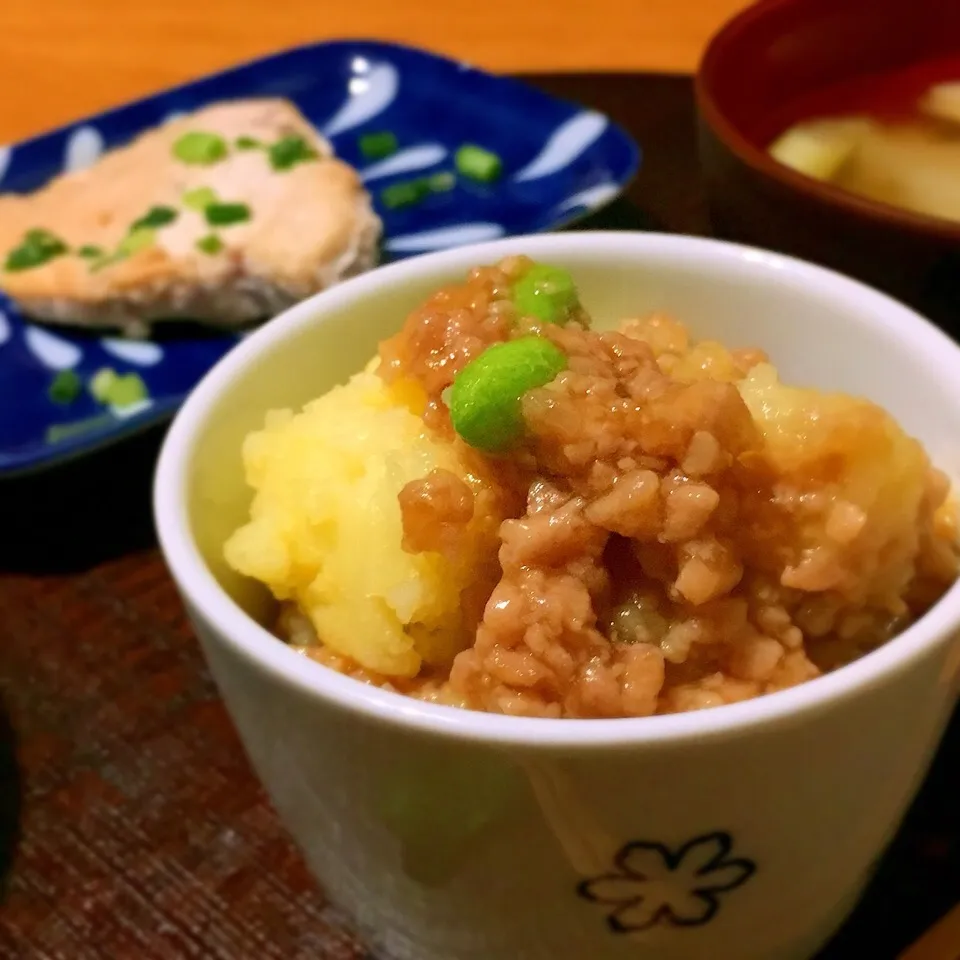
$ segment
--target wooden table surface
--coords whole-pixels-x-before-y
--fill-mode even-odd
[[[454,4],[446,0],[364,0],[358,3],[324,3],[317,0],[63,0],[0,0],[0,89],[6,91],[0,111],[0,144],[128,99],[290,45],[344,36],[373,37],[422,45],[500,72],[653,70],[692,72],[708,38],[724,20],[748,4],[749,0],[488,0]]]
[[[162,429],[39,478],[0,483],[0,871],[6,895],[0,907],[0,957],[45,960],[390,960],[368,957],[311,880],[248,768],[156,549],[149,515],[149,485]],[[823,960],[889,960],[960,898],[960,717],[953,724],[929,779],[862,905]],[[630,201],[610,207],[593,225],[617,227],[644,225],[689,232],[706,231],[694,149],[691,86],[683,77],[540,76],[539,86],[611,113],[645,145],[645,165],[630,190]]]

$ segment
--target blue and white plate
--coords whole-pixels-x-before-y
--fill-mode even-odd
[[[507,235],[550,230],[603,207],[620,192],[639,167],[640,151],[630,137],[603,115],[554,98],[527,85],[412,48],[376,42],[335,41],[283,52],[144,99],[0,150],[0,192],[30,192],[64,170],[78,170],[94,162],[103,150],[117,146],[169,117],[219,100],[264,95],[288,97],[332,142],[337,154],[360,170],[384,222],[383,261]],[[156,341],[134,342],[29,324],[0,296],[0,475],[39,469],[96,448],[169,417],[201,377],[237,342],[237,335],[194,331],[161,333]],[[490,186],[459,182],[455,189],[403,210],[383,210],[378,195],[386,185],[416,175],[452,169],[454,151],[465,142],[480,144],[501,156],[505,174]],[[73,369],[85,380],[104,365],[122,372],[137,371],[149,387],[150,399],[136,407],[113,411],[99,406],[85,394],[65,408],[48,398],[48,388],[57,371]],[[398,137],[399,150],[384,161],[365,163],[357,146],[360,134],[388,129]]]

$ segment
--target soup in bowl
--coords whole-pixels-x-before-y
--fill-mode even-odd
[[[960,307],[957,260],[960,243],[960,208],[955,200],[960,132],[957,104],[960,74],[960,8],[950,0],[918,0],[907,8],[896,0],[761,0],[732,19],[713,37],[701,61],[696,78],[701,157],[713,224],[719,235],[805,257],[861,278],[917,307],[954,334]]]
[[[172,427],[157,470],[156,517],[164,552],[250,758],[315,873],[375,948],[402,960],[649,956],[687,958],[807,957],[832,934],[854,902],[916,789],[957,697],[959,605],[949,482],[960,469],[960,349],[907,308],[836,274],[763,251],[689,238],[618,234],[528,237],[437,254],[388,267],[307,302],[245,340],[195,391]],[[806,604],[843,593],[847,606]]]

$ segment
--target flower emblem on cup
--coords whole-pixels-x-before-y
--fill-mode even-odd
[[[614,871],[582,882],[578,888],[578,894],[586,900],[614,908],[608,913],[607,922],[612,931],[619,934],[641,932],[657,926],[694,927],[709,923],[719,910],[722,897],[746,883],[756,872],[756,865],[751,859],[730,857],[733,845],[731,836],[724,831],[698,836],[674,850],[660,843],[637,841],[626,843],[614,857]]]

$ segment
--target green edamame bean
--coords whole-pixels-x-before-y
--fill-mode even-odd
[[[520,400],[527,391],[548,383],[567,367],[567,356],[547,339],[529,336],[491,346],[465,367],[455,379],[449,397],[449,406],[454,429],[471,446],[487,452],[503,451],[517,441],[524,432]]]
[[[578,292],[573,279],[569,272],[563,269],[545,264],[534,264],[514,285],[512,291],[512,299],[519,313],[523,316],[531,316],[546,322],[555,323],[564,323],[579,303]]]

